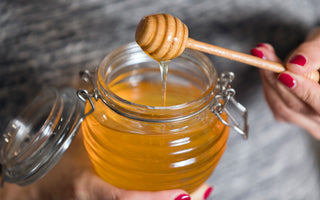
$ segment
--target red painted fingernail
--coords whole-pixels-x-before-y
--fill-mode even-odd
[[[209,187],[204,194],[204,200],[206,200],[210,195],[213,189],[213,187]]]
[[[255,48],[253,49],[251,49],[251,55],[261,58],[265,58],[265,57],[262,51],[259,50]]]
[[[177,200],[191,200],[191,197],[187,194],[182,194],[178,196],[174,199]]]
[[[265,44],[261,43],[260,43],[256,46],[259,47],[267,47]]]
[[[297,55],[293,57],[289,62],[293,64],[297,64],[298,65],[303,66],[305,65],[307,61],[305,57],[301,55]]]
[[[287,73],[283,73],[279,75],[278,79],[286,86],[290,88],[292,88],[296,85],[296,81],[288,74]]]

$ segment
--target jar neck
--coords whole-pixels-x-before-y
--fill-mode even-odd
[[[126,117],[137,120],[151,122],[168,122],[186,119],[196,115],[209,107],[216,93],[217,74],[215,68],[208,58],[201,53],[191,50],[187,50],[178,58],[172,61],[169,66],[169,75],[171,67],[176,77],[172,78],[187,84],[194,85],[201,90],[201,94],[197,97],[189,101],[176,105],[164,106],[142,105],[120,97],[113,90],[111,85],[131,80],[135,80],[135,84],[139,84],[139,81],[145,78],[145,73],[138,74],[144,69],[159,68],[159,64],[143,52],[136,43],[131,43],[116,50],[104,58],[97,71],[96,78],[96,86],[99,91],[100,98],[110,109],[119,114]],[[160,77],[160,71],[157,75]]]

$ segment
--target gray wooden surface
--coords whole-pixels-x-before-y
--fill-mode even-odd
[[[71,86],[77,88],[79,83],[78,72],[82,69],[92,69],[97,66],[104,56],[116,48],[134,40],[134,34],[137,23],[144,15],[161,12],[170,13],[180,18],[190,28],[190,36],[196,39],[247,53],[259,42],[271,42],[283,59],[295,46],[301,42],[308,31],[320,22],[320,0],[293,0],[289,1],[277,0],[262,1],[248,0],[204,0],[200,1],[184,0],[163,0],[159,1],[139,0],[57,0],[53,1],[47,0],[37,1],[1,0],[0,5],[0,131],[2,132],[10,119],[15,116],[43,85],[59,87]],[[244,141],[232,131],[230,137],[228,147],[217,169],[209,181],[215,188],[211,199],[236,200],[255,200],[259,199],[274,200],[302,199],[315,200],[320,199],[320,187],[318,157],[317,150],[320,144],[299,128],[295,126],[274,121],[273,117],[265,102],[258,71],[254,68],[213,56],[209,56],[215,64],[218,71],[234,71],[237,77],[234,86],[237,91],[236,98],[249,109],[250,136],[248,141]]]

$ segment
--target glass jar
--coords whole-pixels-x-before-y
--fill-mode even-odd
[[[58,92],[53,90],[50,101],[41,99],[49,94],[42,94],[30,105],[20,124],[15,124],[13,120],[0,142],[1,144],[0,159],[3,166],[3,181],[26,185],[37,180],[50,170],[69,146],[80,124],[86,149],[96,172],[103,179],[114,186],[125,189],[153,191],[180,188],[191,192],[207,180],[218,163],[226,147],[230,126],[245,138],[247,138],[246,109],[233,99],[234,91],[230,85],[233,78],[233,73],[223,73],[219,78],[212,63],[204,54],[191,50],[187,50],[179,57],[171,61],[168,74],[166,96],[163,95],[159,64],[144,53],[136,43],[131,43],[112,52],[103,59],[93,78],[89,73],[84,73],[84,79],[92,81],[92,92],[83,89],[76,91],[69,89]],[[87,102],[83,112],[83,102]],[[58,98],[59,104],[55,103]],[[35,114],[36,110],[41,113]]]
[[[163,98],[162,83],[159,68],[159,64],[143,52],[138,45],[132,43],[117,50],[108,55],[99,66],[95,80],[95,84],[100,98],[95,104],[95,111],[82,122],[82,130],[86,149],[97,174],[107,182],[117,187],[132,190],[145,190],[152,191],[168,189],[181,188],[191,192],[207,180],[218,163],[226,147],[229,131],[229,127],[224,124],[212,113],[211,109],[218,91],[217,84],[218,78],[217,73],[213,65],[205,55],[195,51],[187,50],[180,56],[170,62],[167,82],[165,103]],[[226,113],[221,113],[221,117],[226,120]],[[86,108],[90,110],[90,104]]]

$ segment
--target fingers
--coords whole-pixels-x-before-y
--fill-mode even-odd
[[[272,101],[270,100],[270,96],[273,95],[277,95],[282,101],[286,101],[286,105],[294,108],[297,110],[303,110],[305,106],[305,104],[300,100],[282,84],[279,82],[277,74],[269,71],[264,70],[260,70],[262,79],[263,80],[263,84],[265,96],[268,103],[271,108],[272,108],[279,103],[278,102]],[[260,50],[263,54],[265,59],[280,63],[281,63],[281,61],[276,55],[273,48],[270,44],[260,44],[256,49]],[[274,110],[275,118],[280,121],[279,113]],[[283,120],[288,121],[284,119],[283,119],[281,121]]]
[[[80,175],[76,178],[74,187],[75,199],[82,200],[191,200],[192,196],[192,200],[206,200],[210,195],[213,189],[213,188],[206,184],[201,185],[192,195],[189,195],[186,191],[179,189],[168,190],[152,192],[150,191],[138,191],[121,189],[109,184],[103,180],[94,173],[90,172],[85,172]]]
[[[117,199],[122,200],[174,200],[204,200],[208,199],[214,188],[206,184],[202,184],[198,189],[189,196],[184,190],[180,190],[178,189],[174,190],[170,190],[155,192],[135,191],[133,191],[123,190],[118,193]]]
[[[274,112],[279,109],[276,108],[278,107],[283,107],[284,104],[282,100],[278,94],[276,89],[274,89],[272,84],[267,80],[269,76],[270,77],[274,75],[269,72],[264,70],[260,70],[260,74],[261,76],[264,94],[264,95],[269,106],[272,111],[273,111],[274,117],[277,121],[287,121],[285,116],[284,118],[280,113],[282,112]],[[277,102],[277,104],[276,104],[272,102]]]
[[[268,89],[273,89],[277,91],[278,95],[282,97],[285,100],[290,100],[289,104],[297,110],[300,110],[299,106],[305,107],[305,105],[299,104],[297,100],[305,103],[314,109],[318,113],[320,113],[320,107],[318,103],[320,99],[320,85],[317,83],[302,76],[300,76],[288,71],[280,74],[279,76],[274,73],[270,72],[262,72],[263,77],[269,84]],[[257,47],[257,48],[263,55],[266,59],[277,62],[281,62],[274,52],[272,46],[268,44],[264,44]],[[281,82],[283,84],[278,84]]]
[[[260,43],[262,44],[258,44],[256,48],[252,49],[251,50],[251,54],[258,57],[268,60],[280,63],[282,63],[282,61],[276,56],[274,48],[269,44],[265,43]]]
[[[275,118],[279,121],[284,121],[293,123],[303,128],[312,135],[315,139],[320,139],[320,119],[319,114],[315,113],[314,110],[307,105],[303,105],[304,102],[297,102],[298,98],[293,98],[287,97],[287,99],[279,94],[278,91],[272,88],[275,85],[264,80],[263,83],[264,90],[266,99],[270,107],[273,112]],[[262,73],[262,78],[265,79],[265,74]],[[298,108],[300,105],[300,109]]]
[[[320,96],[320,85],[317,83],[302,76],[297,75],[288,71],[283,73],[279,74],[279,79],[285,86],[289,88],[292,93],[293,93],[300,99],[307,104],[312,107],[312,108],[316,113],[320,114],[320,108],[319,104]]]
[[[124,190],[120,192],[117,199],[122,200],[165,200],[163,199],[170,200],[191,200],[191,198],[185,191],[181,190],[169,190],[156,192],[136,191],[134,191]]]
[[[191,199],[194,200],[205,200],[209,198],[213,190],[213,187],[206,184],[202,184],[196,191],[191,194]]]
[[[95,174],[91,173],[84,173],[81,177],[77,179],[75,187],[75,199],[82,200],[165,200],[163,199],[170,200],[191,200],[190,196],[183,190],[178,189],[174,190],[169,190],[156,192],[138,191],[129,190],[121,189],[111,185],[104,181]]]
[[[320,139],[320,132],[318,131],[320,128],[320,120],[319,115],[315,114],[312,109],[309,109],[309,107],[301,107],[302,109],[298,109],[293,105],[297,103],[290,103],[297,100],[292,98],[284,99],[283,96],[279,95],[278,91],[272,88],[274,84],[269,84],[271,83],[264,80],[263,83],[264,90],[266,99],[270,107],[273,112],[275,118],[279,121],[284,121],[293,123],[303,128],[313,136],[317,139]],[[262,78],[265,79],[265,74],[262,73]],[[302,113],[301,110],[305,110]],[[303,102],[300,103],[303,105]]]
[[[320,106],[317,105],[320,99],[320,88],[319,84],[302,76],[293,73],[289,71],[284,72],[279,75],[269,71],[261,70],[261,74],[265,96],[268,103],[274,115],[277,120],[291,122],[296,124],[303,128],[316,138],[320,140],[320,134],[318,130],[320,129]],[[260,51],[260,56],[263,55],[263,58],[277,62],[281,62],[279,58],[276,55],[271,45],[268,44],[258,45],[256,49]]]
[[[261,76],[263,80],[263,86],[266,100],[273,113],[275,118],[279,121],[293,122],[294,119],[290,117],[292,116],[296,116],[295,113],[297,113],[301,110],[305,110],[305,103],[304,103],[297,98],[294,94],[290,93],[288,89],[285,88],[277,79],[276,75],[264,72],[261,72]],[[270,80],[274,80],[275,81],[270,81]]]

